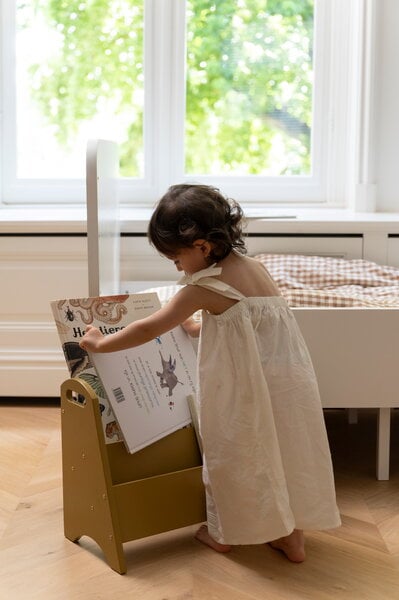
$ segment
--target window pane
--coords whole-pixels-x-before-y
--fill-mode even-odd
[[[187,69],[185,147],[185,169],[188,174],[266,175],[271,176],[296,175],[311,175],[311,142],[313,75],[312,55],[313,33],[313,0],[239,0],[235,3],[228,0],[187,0]]]
[[[17,176],[23,178],[67,178],[84,176],[84,157],[88,138],[108,138],[118,141],[120,145],[122,174],[128,176],[143,176],[143,113],[144,93],[143,70],[143,22],[144,0],[118,0],[91,2],[83,0],[26,0],[17,4],[17,26],[16,45],[17,67],[16,83],[17,95]]]

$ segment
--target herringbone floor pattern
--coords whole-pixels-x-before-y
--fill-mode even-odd
[[[399,598],[399,411],[393,411],[391,478],[387,483],[375,480],[375,446],[376,414],[372,411],[360,411],[358,425],[348,425],[345,411],[327,411],[326,418],[335,468],[338,500],[344,526],[332,532],[307,532],[307,561],[300,565],[293,565],[267,546],[237,547],[229,555],[219,555],[192,539],[195,526],[124,545],[128,571],[123,577],[109,568],[96,544],[86,537],[76,545],[63,537],[59,405],[50,402],[3,400],[0,406],[0,600],[100,600],[104,599],[171,600],[337,600],[395,600]]]

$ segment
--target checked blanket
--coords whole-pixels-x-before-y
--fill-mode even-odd
[[[295,307],[373,307],[378,308],[399,307],[399,268],[388,266],[382,266],[375,263],[360,259],[349,260],[325,256],[319,256],[280,254],[258,254],[253,257],[262,262],[279,287],[282,294],[287,300],[289,305]]]

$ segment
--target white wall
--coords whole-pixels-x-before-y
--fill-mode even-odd
[[[378,45],[376,59],[376,104],[375,108],[376,132],[376,149],[377,207],[379,211],[391,212],[399,212],[399,188],[398,184],[399,164],[399,37],[399,0],[377,0],[378,13]]]
[[[60,383],[68,374],[54,324],[50,307],[50,301],[66,297],[86,296],[88,286],[86,241],[85,237],[30,237],[2,236],[0,240],[0,279],[1,283],[0,318],[0,396],[58,396]]]
[[[0,319],[0,396],[30,396],[35,397],[58,396],[60,384],[68,375],[50,308],[50,301],[63,298],[84,297],[88,296],[88,283],[86,238],[78,235],[68,237],[56,235],[47,237],[27,235],[23,237],[12,235],[0,236],[0,280],[2,284]],[[358,222],[344,221],[340,223],[293,220],[289,222],[264,221],[251,223],[250,232],[261,233],[260,237],[250,237],[248,246],[251,253],[265,252],[286,252],[330,254],[350,259],[363,257],[368,259],[399,266],[399,215],[396,221],[387,220]],[[166,280],[176,281],[176,273],[173,265],[161,258],[143,237],[126,237],[122,239],[121,275],[122,281],[135,280],[157,281]],[[328,232],[341,232],[339,236],[324,235]]]

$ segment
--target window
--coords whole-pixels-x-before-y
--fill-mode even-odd
[[[311,204],[344,205],[351,176],[356,167],[352,158],[359,122],[360,80],[356,70],[362,50],[361,34],[365,16],[361,3],[330,0],[100,0],[2,0],[3,77],[2,198],[5,203],[38,202],[84,202],[85,143],[91,138],[115,139],[121,150],[121,201],[151,204],[170,184],[186,180],[210,183],[243,202],[263,203],[284,202]]]
[[[187,2],[186,49],[187,76],[186,81],[185,150],[185,172],[189,174],[282,176],[289,175],[311,175],[311,156],[312,105],[313,101],[313,41],[314,19],[313,0],[291,3],[274,2],[256,2],[249,0],[239,2],[201,3],[191,0]]]

